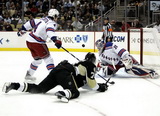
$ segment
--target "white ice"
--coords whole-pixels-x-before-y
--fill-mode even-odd
[[[7,82],[23,82],[26,71],[28,69],[32,59],[30,52],[12,52],[0,51],[0,116],[160,116],[160,79],[147,79],[136,77],[132,77],[124,73],[123,70],[120,70],[115,77],[110,80],[115,82],[115,84],[109,86],[108,91],[102,93],[80,89],[80,96],[78,99],[70,100],[69,103],[61,103],[53,94],[58,90],[63,88],[57,87],[50,91],[46,94],[37,94],[23,93],[13,90],[6,94],[1,91],[4,83]],[[54,59],[55,64],[65,59],[69,60],[69,62],[74,63],[78,61],[66,52],[51,52],[51,54]],[[45,78],[48,73],[46,68],[44,62],[40,66],[34,76],[37,77],[36,83],[38,83]],[[70,52],[80,59],[83,59],[86,53]],[[96,78],[98,82],[106,82],[100,78]]]

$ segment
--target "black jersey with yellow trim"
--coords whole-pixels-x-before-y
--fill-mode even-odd
[[[95,87],[96,85],[97,84],[95,79],[94,76],[96,69],[95,63],[94,65],[92,62],[86,61],[82,61],[74,65],[78,68],[79,72],[80,73],[76,76],[75,77],[76,82],[78,87],[81,87],[85,84],[87,84],[91,89]]]

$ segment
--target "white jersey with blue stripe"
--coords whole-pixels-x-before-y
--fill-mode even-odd
[[[34,19],[27,22],[23,25],[26,30],[32,30],[29,34],[27,38],[26,37],[26,41],[31,42],[38,43],[42,43],[42,44],[46,42],[47,38],[50,38],[54,36],[57,36],[55,32],[55,31],[57,28],[57,23],[50,19],[51,18],[46,17],[44,18],[38,19]]]
[[[120,48],[115,44],[111,42],[107,42],[104,49],[100,55],[99,56],[100,59],[103,64],[118,65],[122,65],[121,59],[126,55],[130,53],[123,48]]]

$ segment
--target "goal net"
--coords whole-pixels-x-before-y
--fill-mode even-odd
[[[140,63],[141,64],[145,66],[148,66],[154,69],[160,70],[160,38],[160,33],[158,33],[157,29],[153,28],[144,28],[132,29],[132,28],[128,30],[128,46],[128,50]]]

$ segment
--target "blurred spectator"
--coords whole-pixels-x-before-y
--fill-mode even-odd
[[[37,15],[39,11],[38,10],[38,9],[35,4],[32,4],[32,6],[30,10],[34,15],[35,17],[36,13]]]
[[[142,28],[144,26],[138,21],[140,20],[136,19],[132,22],[132,27],[138,28]]]
[[[0,14],[0,31],[3,31],[3,25],[4,21],[2,20],[4,20],[2,16]]]
[[[78,19],[74,19],[76,20],[71,24],[74,28],[76,31],[82,31],[83,27],[83,24],[79,21],[79,17]]]
[[[12,0],[7,0],[6,5],[6,9],[9,10],[10,10]]]
[[[42,8],[42,10],[44,13],[48,11],[49,9],[49,0],[45,0],[43,3]]]
[[[98,8],[98,5],[96,4],[91,6],[93,7],[93,13],[94,15],[98,15],[100,12]]]
[[[3,10],[5,7],[5,0],[1,0],[0,5],[0,16],[2,14]]]
[[[10,8],[9,12],[11,18],[17,11],[15,5],[14,5]]]
[[[74,15],[72,11],[70,9],[68,12],[64,14],[64,18],[67,22],[67,20],[72,20],[72,17],[74,17]]]
[[[37,3],[33,1],[35,0],[28,0],[29,2],[28,7],[32,8],[34,4],[35,6],[36,4]]]
[[[4,22],[4,30],[7,31],[13,31],[13,29],[10,23],[8,22]]]
[[[122,20],[121,32],[122,30],[124,32],[128,30],[128,28],[132,27],[127,23],[126,24],[124,20]]]
[[[58,24],[58,29],[56,30],[59,30],[64,31],[65,29],[64,30],[65,23],[66,23],[64,19],[60,19],[62,20],[58,20],[57,24],[58,22],[59,26]]]
[[[42,1],[44,0],[37,0],[36,5],[36,7],[42,9],[43,2]]]
[[[20,3],[16,3],[15,5],[17,12],[21,12],[22,6]]]
[[[72,4],[72,6],[76,7],[74,6],[76,5],[80,5],[80,0],[76,0],[75,2],[75,0],[71,0]]]
[[[100,3],[102,2],[98,2],[98,6],[97,6],[100,12],[102,11],[104,14],[105,8],[103,4]]]
[[[73,31],[74,30],[72,24],[71,26],[72,21],[70,20],[68,20],[66,24],[64,26],[64,31]]]
[[[4,20],[4,22],[8,22],[11,23],[11,19],[6,13]]]
[[[112,20],[110,24],[111,24],[113,31],[117,31],[115,32],[121,31],[121,29],[119,25],[117,24],[115,20]]]
[[[24,0],[23,4],[24,6],[24,12],[28,11],[27,10],[27,9],[29,2],[26,0]]]
[[[72,7],[72,4],[70,0],[64,0],[64,8],[68,9],[68,8]]]
[[[31,8],[28,7],[26,13],[25,11],[25,15],[23,16],[30,18],[28,19],[33,19],[34,15],[32,11],[31,12]]]
[[[92,14],[89,13],[89,11],[84,15],[83,19],[83,23],[86,24],[90,23],[89,22],[93,21],[93,17]]]
[[[14,24],[15,27],[14,28],[18,27],[17,26],[17,24],[22,24],[22,20],[20,14],[19,15],[17,11],[12,17],[11,20],[11,24]]]

